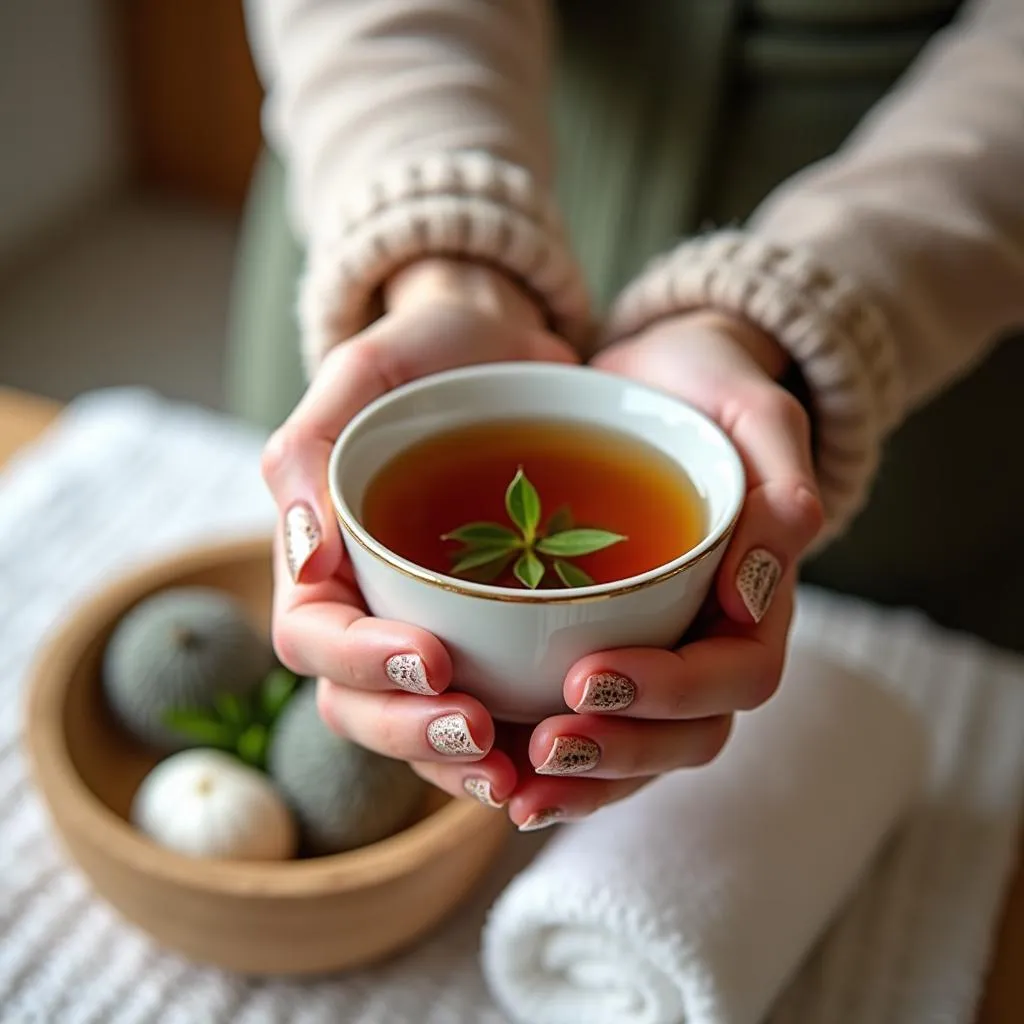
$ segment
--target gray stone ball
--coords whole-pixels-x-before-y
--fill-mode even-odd
[[[109,707],[122,726],[140,740],[165,753],[199,745],[167,727],[163,718],[170,709],[209,709],[218,694],[232,694],[242,697],[255,693],[275,662],[269,645],[252,626],[239,602],[226,593],[210,588],[170,588],[148,597],[132,608],[116,626],[104,653],[103,688]]]
[[[410,823],[425,796],[426,785],[406,763],[381,756],[335,734],[324,724],[316,709],[316,681],[307,680],[290,700],[275,725],[269,746],[268,772],[297,817],[303,836],[305,852],[314,855],[327,855],[361,847],[391,836]]]

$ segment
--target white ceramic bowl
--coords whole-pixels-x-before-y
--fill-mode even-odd
[[[586,368],[534,363],[487,364],[438,374],[392,391],[356,415],[338,439],[330,463],[330,491],[358,582],[373,615],[417,624],[438,636],[453,657],[456,689],[478,696],[496,718],[529,723],[566,710],[561,691],[567,670],[583,655],[625,646],[671,647],[683,636],[705,599],[740,510],[745,489],[742,461],[723,432],[701,413],[669,395],[616,376]],[[410,445],[437,433],[487,420],[562,419],[614,429],[657,448],[687,472],[704,504],[706,530],[700,544],[668,564],[621,581],[574,589],[517,590],[474,583],[430,571],[396,555],[371,536],[361,524],[362,502],[369,483],[386,462]]]

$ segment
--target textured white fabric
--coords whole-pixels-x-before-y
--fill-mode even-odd
[[[909,807],[921,797],[929,738],[920,714],[882,685],[804,647],[792,654],[778,696],[757,714],[741,716],[725,752],[705,770],[667,775],[631,799],[609,807],[556,836],[533,864],[502,895],[488,921],[483,944],[483,973],[508,1014],[524,1024],[757,1024]]]
[[[300,290],[299,311],[303,357],[310,378],[331,347],[359,332],[380,312],[373,310],[383,283],[402,267],[424,256],[451,256],[499,266],[537,298],[551,327],[571,342],[579,345],[589,332],[589,302],[582,276],[567,251],[556,211],[543,192],[523,169],[477,152],[465,152],[387,166],[371,184],[351,196],[334,230],[322,230],[311,239],[306,271]]]
[[[139,393],[114,391],[77,402],[54,433],[0,475],[0,693],[9,712],[0,718],[0,1017],[3,1024],[485,1024],[508,1024],[488,995],[476,961],[480,932],[487,907],[548,836],[517,836],[479,893],[434,938],[390,964],[332,980],[253,982],[194,965],[159,950],[90,896],[80,877],[63,862],[28,780],[18,742],[18,715],[27,671],[43,637],[77,602],[130,565],[183,543],[269,527],[273,514],[257,473],[258,436],[206,414],[174,407]],[[828,653],[878,671],[925,713],[934,743],[926,797],[776,1005],[770,1024],[968,1024],[982,979],[992,928],[1012,860],[1024,778],[1024,663],[931,627],[915,615],[894,614],[810,592],[803,595],[797,633]]]

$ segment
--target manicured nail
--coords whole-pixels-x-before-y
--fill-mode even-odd
[[[759,623],[767,612],[782,574],[781,562],[768,551],[762,548],[755,548],[748,553],[741,564],[736,576],[736,587],[746,607],[755,621]]]
[[[466,793],[490,808],[501,809],[505,804],[494,799],[490,782],[485,778],[471,777],[464,780],[463,787]]]
[[[635,684],[628,678],[615,673],[599,673],[586,678],[582,697],[573,710],[580,712],[609,712],[620,711],[628,707],[633,703],[636,693]]]
[[[421,695],[435,696],[436,692],[430,687],[425,667],[419,655],[406,653],[394,655],[387,659],[385,666],[386,673],[390,681],[396,686],[408,692]]]
[[[546,828],[563,820],[565,816],[561,810],[553,808],[538,811],[528,817],[517,829],[521,832],[531,832]]]
[[[288,567],[294,582],[298,582],[303,569],[320,545],[322,538],[320,527],[312,510],[307,504],[300,502],[290,506],[285,516],[284,530],[285,550]]]
[[[465,716],[460,713],[450,713],[432,720],[427,727],[427,737],[430,744],[438,753],[448,756],[463,756],[484,754],[484,751],[474,742]]]
[[[599,763],[601,751],[597,743],[587,738],[575,736],[560,736],[555,738],[547,758],[536,770],[536,774],[561,776],[581,774],[591,770]]]

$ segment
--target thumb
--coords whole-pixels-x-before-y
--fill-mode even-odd
[[[262,456],[262,473],[279,509],[278,557],[286,565],[294,583],[310,583],[327,579],[337,571],[343,559],[343,547],[339,530],[333,526],[334,512],[327,485],[329,460],[332,443],[309,434],[302,423],[289,421],[269,439]]]
[[[329,352],[290,418],[270,439],[263,453],[262,472],[281,513],[284,557],[294,582],[310,583],[325,579],[337,571],[345,554],[328,487],[328,464],[335,440],[355,414],[372,401],[401,385],[426,375],[476,363],[519,359],[571,362],[574,355],[563,341],[543,331],[497,323],[469,310],[452,307],[401,318],[393,314]]]
[[[403,381],[391,378],[381,365],[378,331],[373,328],[329,351],[300,401],[284,424],[270,437],[263,451],[261,470],[279,510],[281,555],[294,583],[316,583],[337,573],[344,556],[343,542],[334,522],[334,512],[328,484],[329,460],[334,443],[348,421],[362,408]]]
[[[748,475],[746,501],[718,576],[717,591],[720,605],[730,619],[742,623],[760,622],[767,612],[779,582],[816,537],[823,524],[823,513],[812,464],[808,415],[798,401],[774,383],[754,387],[737,406],[738,412],[724,425],[741,454]]]

